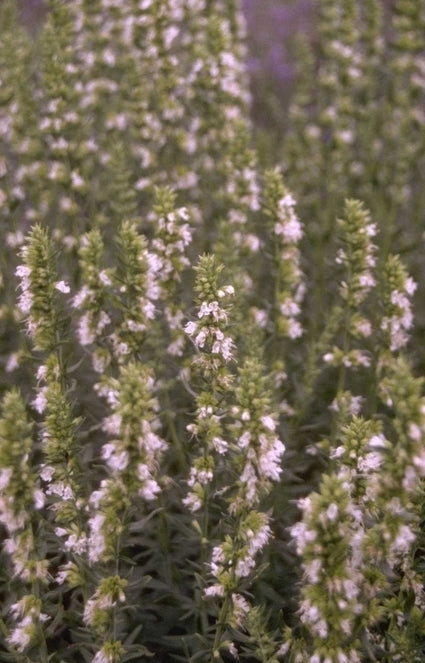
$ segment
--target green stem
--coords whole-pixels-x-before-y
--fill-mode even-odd
[[[172,415],[172,410],[170,401],[169,396],[168,390],[166,394],[167,407],[164,412],[166,420],[168,430],[170,434],[171,440],[173,443],[173,448],[175,449],[177,457],[177,461],[179,466],[179,471],[183,474],[187,474],[188,465],[183,445],[177,432],[173,416]]]
[[[39,635],[39,647],[40,663],[49,663],[49,655],[46,641],[43,628],[40,622],[37,624],[37,628]],[[32,584],[32,594],[38,599],[40,599],[40,583],[34,581]]]
[[[200,581],[196,590],[197,613],[199,616],[202,635],[206,635],[208,628],[208,622],[203,595],[203,589],[206,583],[207,567],[207,556],[209,540],[208,541],[209,518],[208,506],[209,498],[209,491],[206,487],[203,509],[201,531],[201,539],[200,543],[201,547],[200,554]]]
[[[217,627],[210,659],[210,663],[216,663],[222,637],[224,632],[227,625],[227,619],[229,610],[230,602],[230,597],[231,595],[229,591],[227,591],[224,597],[223,603],[220,610]]]

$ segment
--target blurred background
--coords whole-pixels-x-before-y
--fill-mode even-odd
[[[248,67],[250,74],[253,99],[252,115],[256,125],[263,129],[278,129],[280,124],[283,123],[294,77],[293,57],[294,35],[301,32],[313,35],[313,0],[242,0],[243,9],[245,14],[248,30],[248,46],[249,50]],[[19,11],[22,22],[30,32],[37,32],[45,16],[47,3],[43,0],[18,0]]]

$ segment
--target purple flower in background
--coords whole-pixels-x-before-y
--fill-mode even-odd
[[[254,78],[266,75],[270,76],[281,84],[290,80],[293,75],[293,68],[288,58],[288,44],[292,35],[300,31],[308,31],[311,21],[313,5],[312,0],[297,0],[291,3],[284,2],[277,0],[264,0],[260,3],[256,0],[241,0],[248,27],[248,35],[250,54],[248,65],[251,74]]]
[[[250,76],[253,102],[252,112],[255,123],[261,125],[280,126],[287,107],[295,74],[293,56],[294,35],[297,33],[312,34],[314,4],[312,0],[261,0],[241,0],[247,24],[248,46],[249,55],[247,65]]]
[[[41,25],[47,10],[47,8],[45,0],[25,0],[17,4],[20,18],[25,26],[32,32],[37,30]]]

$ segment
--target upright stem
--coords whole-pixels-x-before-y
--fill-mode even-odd
[[[209,520],[209,516],[208,505],[210,492],[208,487],[205,488],[204,510],[202,516],[201,535],[201,539],[200,543],[201,547],[200,556],[200,583],[199,583],[196,591],[197,597],[197,611],[200,616],[200,618],[202,633],[205,637],[209,626],[203,596],[203,589],[206,583],[207,567],[207,558],[209,539],[208,540]]]
[[[216,654],[219,650],[220,645],[221,641],[225,628],[227,624],[227,617],[229,609],[231,592],[227,591],[224,597],[223,603],[221,607],[218,619],[218,623],[216,631],[212,650],[210,659],[210,663],[216,663],[217,659]]]

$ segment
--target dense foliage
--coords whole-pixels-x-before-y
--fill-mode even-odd
[[[417,0],[318,0],[316,40],[296,40],[298,80],[280,135],[258,136],[251,125],[244,24],[238,0],[52,0],[37,40],[18,25],[14,0],[1,5],[0,54],[1,375],[0,452],[0,660],[21,663],[215,662],[310,663],[421,662],[425,655],[424,537],[425,411],[421,333],[425,321],[419,307],[425,276],[420,258],[423,239],[425,146],[425,3]]]

